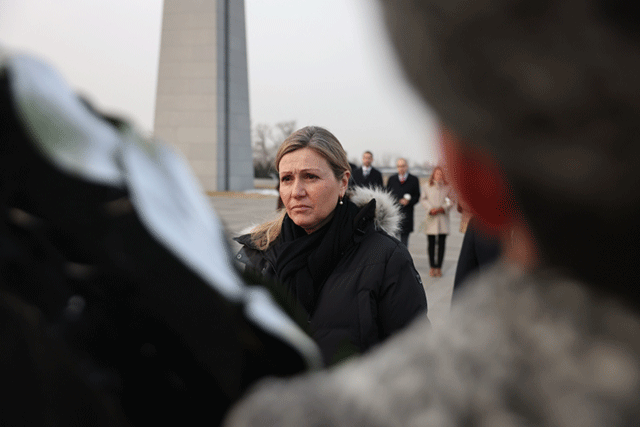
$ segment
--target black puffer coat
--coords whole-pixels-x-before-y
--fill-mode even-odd
[[[417,317],[426,317],[427,309],[426,295],[419,275],[414,266],[413,261],[406,247],[387,232],[397,233],[400,217],[397,207],[387,193],[365,188],[356,188],[350,200],[363,210],[372,198],[376,198],[375,218],[371,218],[360,227],[361,232],[355,235],[352,244],[322,287],[314,311],[308,315],[310,333],[321,349],[325,362],[330,364],[353,352],[363,352],[404,327]],[[237,256],[237,260],[268,278],[275,278],[275,268],[268,259],[268,253],[278,241],[264,252],[255,248],[248,234],[235,239],[244,245]]]

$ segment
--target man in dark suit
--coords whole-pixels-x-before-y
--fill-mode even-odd
[[[348,186],[350,190],[352,188],[356,186],[353,176],[354,171],[359,168],[353,163],[349,162],[350,169],[351,175],[349,179]]]
[[[401,211],[403,215],[403,219],[401,223],[401,231],[400,238],[403,244],[408,247],[409,234],[414,230],[414,205],[419,202],[420,194],[420,185],[417,177],[408,173],[408,165],[404,158],[397,159],[397,166],[398,174],[390,176],[387,183],[387,189],[397,200],[401,207]]]
[[[356,186],[369,187],[378,187],[382,188],[383,186],[382,173],[372,166],[373,158],[373,154],[369,151],[364,151],[362,162],[362,167],[353,170],[353,178]]]

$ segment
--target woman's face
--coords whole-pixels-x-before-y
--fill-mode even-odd
[[[443,182],[443,178],[444,178],[442,170],[438,168],[434,172],[434,181],[437,182]]]
[[[350,172],[346,172],[341,180],[336,179],[326,159],[309,148],[302,148],[284,155],[280,160],[279,167],[280,185],[279,189],[280,195],[289,216],[295,224],[301,227],[308,233],[315,231],[328,222],[331,218],[339,198],[345,194]]]

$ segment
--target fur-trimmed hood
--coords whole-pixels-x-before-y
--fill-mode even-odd
[[[399,206],[392,195],[384,190],[379,188],[359,187],[354,187],[348,191],[347,195],[352,202],[357,206],[361,208],[368,204],[372,199],[376,199],[376,208],[375,212],[374,223],[376,230],[382,230],[392,236],[397,238],[399,235],[402,216]]]

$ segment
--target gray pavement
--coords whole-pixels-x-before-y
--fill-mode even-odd
[[[421,276],[426,291],[429,310],[428,315],[434,327],[440,327],[449,313],[454,276],[463,236],[459,231],[460,215],[452,209],[451,214],[451,231],[446,242],[446,249],[442,271],[444,275],[440,278],[429,277],[429,266],[426,245],[426,236],[419,231],[415,231],[410,235],[409,249],[417,269]],[[209,198],[215,210],[227,229],[230,238],[238,235],[252,225],[258,224],[275,216],[276,197],[255,194],[237,193],[217,193]],[[415,220],[416,226],[420,224],[425,214],[424,208],[418,203],[415,210]],[[232,249],[234,253],[239,249],[239,245],[231,240]]]

